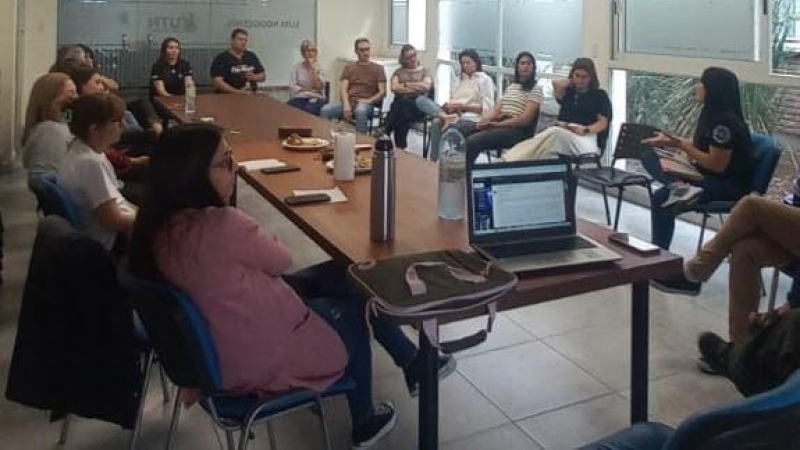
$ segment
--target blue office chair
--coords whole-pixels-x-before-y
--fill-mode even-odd
[[[584,446],[581,450],[655,449],[662,450],[731,450],[740,449],[757,450],[796,449],[800,447],[800,371],[796,371],[780,386],[766,392],[728,405],[698,413],[686,419],[675,429],[660,423],[648,423],[638,424],[594,443]]]
[[[258,423],[267,422],[271,450],[277,449],[276,443],[270,420],[296,410],[313,406],[320,416],[326,447],[331,450],[329,434],[321,399],[346,393],[354,388],[353,381],[343,378],[321,394],[305,390],[298,390],[267,399],[258,398],[252,395],[231,395],[222,391],[222,377],[217,352],[205,319],[189,297],[174,287],[164,284],[158,284],[138,279],[129,279],[125,283],[135,308],[145,327],[168,377],[181,389],[199,389],[202,395],[201,405],[211,416],[215,424],[225,431],[229,450],[237,448],[234,432],[240,431],[238,449],[245,450],[249,442],[252,426]],[[176,400],[166,448],[171,448],[179,418],[181,395],[180,389]]]
[[[74,200],[68,192],[63,187],[59,185],[56,175],[52,173],[47,173],[36,176],[29,177],[29,187],[36,196],[38,204],[38,209],[42,211],[45,216],[53,214],[59,215],[68,221],[75,229],[80,230],[84,228]]]
[[[781,154],[781,150],[776,140],[768,135],[752,133],[752,142],[754,165],[750,188],[751,193],[764,194],[768,188]],[[697,246],[698,253],[703,245],[704,235],[708,219],[713,214],[717,214],[722,222],[724,213],[728,215],[738,200],[730,201],[715,201],[703,202],[692,205],[685,212],[696,212],[703,215]]]

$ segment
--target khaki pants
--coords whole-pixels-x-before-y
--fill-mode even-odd
[[[730,339],[735,342],[741,342],[746,335],[749,314],[758,310],[760,295],[759,275],[762,267],[785,267],[800,258],[800,208],[786,205],[775,201],[755,196],[745,196],[738,202],[716,236],[702,247],[699,253],[687,262],[687,270],[690,276],[701,281],[707,281],[726,256],[730,255],[729,292],[729,329]]]

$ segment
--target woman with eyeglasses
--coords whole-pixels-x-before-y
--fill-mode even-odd
[[[353,448],[364,449],[372,446],[393,428],[396,420],[396,410],[390,402],[372,404],[372,355],[367,317],[376,339],[404,371],[409,390],[414,394],[422,374],[416,348],[397,325],[383,318],[368,315],[364,298],[345,287],[343,267],[330,263],[286,275],[292,264],[290,250],[252,218],[229,204],[235,185],[235,161],[219,127],[212,124],[179,124],[166,131],[153,155],[147,196],[138,215],[131,242],[129,259],[132,273],[143,278],[168,281],[188,294],[208,321],[220,361],[224,390],[238,393],[248,393],[264,397],[297,389],[321,392],[346,373],[355,383],[355,390],[348,394],[352,428]],[[439,376],[444,376],[455,368],[453,357],[442,357]]]
[[[327,102],[325,90],[325,78],[318,60],[318,50],[315,44],[309,40],[302,41],[300,49],[303,61],[292,67],[290,77],[290,87],[291,97],[288,104],[314,115],[319,116],[321,109]]]
[[[125,103],[113,93],[95,93],[80,96],[71,106],[72,114],[68,127],[75,138],[70,144],[62,167],[59,171],[59,182],[71,195],[76,204],[79,216],[85,232],[109,250],[114,249],[119,234],[126,235],[131,232],[136,214],[136,208],[126,201],[118,188],[119,184],[111,164],[103,151],[118,141],[123,129],[122,121],[125,111]]]
[[[518,54],[515,61],[515,69],[513,82],[506,90],[503,96],[495,106],[493,111],[476,123],[470,122],[457,122],[458,129],[466,136],[466,150],[469,163],[474,163],[478,156],[485,150],[509,148],[521,141],[530,137],[534,134],[539,112],[539,108],[543,98],[541,87],[537,86],[536,73],[536,60],[530,52],[525,51]]]
[[[386,134],[393,134],[396,148],[407,151],[407,137],[411,124],[424,118],[425,114],[417,107],[416,101],[418,97],[428,95],[432,86],[432,80],[428,69],[420,64],[416,50],[412,45],[408,44],[402,46],[398,60],[401,66],[392,74],[390,88],[394,95],[394,99],[386,118],[384,130]]]

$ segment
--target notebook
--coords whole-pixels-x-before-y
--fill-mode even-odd
[[[576,234],[575,202],[570,188],[574,182],[569,164],[560,160],[548,160],[509,162],[473,165],[468,168],[467,186],[469,234],[469,242],[471,247],[506,270],[519,272],[589,264],[605,263],[621,259],[619,255],[589,238]]]

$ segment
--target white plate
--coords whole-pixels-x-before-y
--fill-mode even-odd
[[[313,151],[330,146],[330,141],[320,138],[312,138],[301,138],[303,144],[291,144],[287,142],[288,138],[282,142],[283,147],[293,150],[306,151]]]

